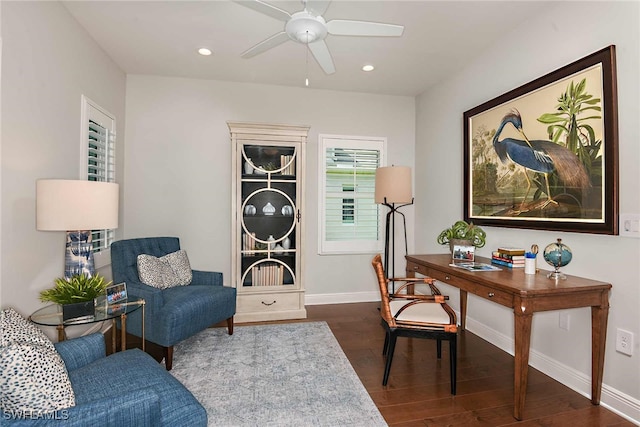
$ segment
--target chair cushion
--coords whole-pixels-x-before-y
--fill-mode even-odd
[[[161,257],[157,257],[146,254],[140,254],[137,258],[138,273],[141,282],[157,288],[164,289],[176,286],[182,286],[189,285],[192,280],[192,272],[186,251],[179,250]]]
[[[442,307],[440,303],[420,303],[412,306],[403,311],[396,319],[400,321],[409,321],[416,322],[437,323],[445,325],[450,324],[450,319],[448,314]],[[404,306],[411,302],[405,299],[390,300],[390,309],[393,316]]]
[[[25,319],[11,307],[2,311],[0,318],[0,389],[0,406],[2,410],[19,416],[37,413],[46,413],[75,406],[75,397],[64,362],[55,349],[53,344],[45,334],[33,324]]]

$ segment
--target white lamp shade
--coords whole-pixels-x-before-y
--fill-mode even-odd
[[[411,203],[413,199],[412,191],[411,168],[404,166],[391,166],[389,167],[381,167],[376,169],[375,184],[375,203],[385,203],[385,198],[387,203]]]
[[[44,231],[68,231],[106,229],[113,229],[118,227],[118,200],[119,185],[114,183],[77,180],[46,179],[36,181],[36,229]]]

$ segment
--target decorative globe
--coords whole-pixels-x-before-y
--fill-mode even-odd
[[[549,273],[547,277],[557,279],[559,278],[566,279],[565,275],[559,271],[559,268],[567,265],[572,259],[572,251],[568,246],[562,243],[562,239],[557,239],[557,243],[551,243],[545,247],[543,254],[545,261],[555,269],[553,272]]]

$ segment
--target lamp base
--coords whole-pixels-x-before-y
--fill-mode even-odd
[[[64,277],[69,280],[72,276],[85,274],[88,277],[93,277],[95,274],[95,268],[92,247],[92,234],[90,230],[84,230],[80,231],[68,231],[67,234],[65,260],[65,270]]]

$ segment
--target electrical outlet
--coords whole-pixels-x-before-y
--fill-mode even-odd
[[[559,314],[559,328],[564,330],[569,331],[570,319],[570,317],[568,313],[562,310]]]
[[[616,342],[616,351],[629,356],[633,355],[633,343],[634,333],[621,329],[617,329]]]

